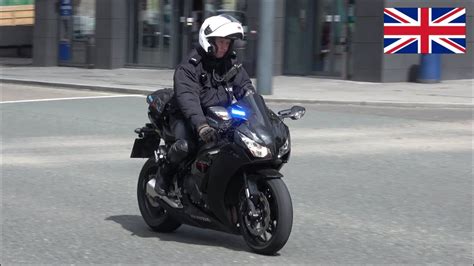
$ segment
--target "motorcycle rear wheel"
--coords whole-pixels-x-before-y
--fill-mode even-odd
[[[157,172],[159,165],[155,163],[154,159],[148,159],[142,168],[139,177],[137,188],[137,196],[139,208],[142,216],[145,222],[153,231],[166,233],[175,231],[182,224],[177,221],[168,215],[165,209],[161,206],[159,202],[153,199],[146,194],[146,187],[148,182]]]
[[[246,198],[242,197],[239,218],[241,232],[248,246],[256,253],[268,255],[272,255],[279,251],[287,242],[291,233],[293,218],[293,209],[290,195],[284,182],[280,179],[260,179],[257,185],[261,197],[257,200],[256,207],[261,213],[261,217],[254,220],[248,215],[249,211],[247,207]]]

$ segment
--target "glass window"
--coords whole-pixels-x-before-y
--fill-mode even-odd
[[[93,36],[95,32],[95,8],[96,0],[73,0],[73,40],[86,40]]]
[[[232,16],[241,22],[244,27],[247,26],[247,21],[245,13],[247,9],[247,0],[206,0],[205,5],[205,18],[215,15],[223,14],[227,14]]]
[[[158,37],[156,33],[160,32],[159,29],[159,13],[160,13],[159,9],[158,0],[148,0],[144,1],[141,1],[140,17],[140,21],[142,29],[141,34],[142,32],[142,36],[141,43],[142,47],[154,48],[158,46]]]
[[[159,47],[160,43],[160,39],[163,38],[163,45],[167,47],[170,43],[171,32],[171,19],[172,13],[171,4],[169,0],[161,0],[163,1],[155,0],[141,0],[140,17],[142,39],[141,42],[142,47],[153,48]]]
[[[137,56],[137,63],[145,65],[165,66],[168,67],[171,63],[171,51],[173,16],[172,2],[169,0],[138,0],[137,40],[136,46]]]

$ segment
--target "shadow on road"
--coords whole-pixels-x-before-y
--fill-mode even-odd
[[[249,251],[242,238],[242,237],[221,232],[191,227],[184,225],[180,227],[174,233],[158,233],[153,231],[146,225],[141,216],[135,215],[117,215],[108,217],[104,220],[109,221],[113,221],[119,224],[133,235],[145,238],[152,237],[156,237],[163,241],[171,241],[189,244],[222,247],[237,251]]]

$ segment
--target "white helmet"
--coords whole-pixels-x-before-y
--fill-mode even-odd
[[[204,50],[207,54],[214,54],[216,48],[210,43],[210,38],[217,37],[229,38],[233,40],[238,39],[243,39],[244,34],[242,26],[240,22],[231,16],[223,14],[222,15],[214,16],[207,18],[203,23],[200,29],[199,34],[199,41],[200,45]]]

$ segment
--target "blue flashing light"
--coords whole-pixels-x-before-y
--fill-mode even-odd
[[[238,108],[242,108],[239,106],[232,106],[231,109],[231,113],[233,118],[238,118],[245,119],[246,117],[246,112],[243,110]]]

